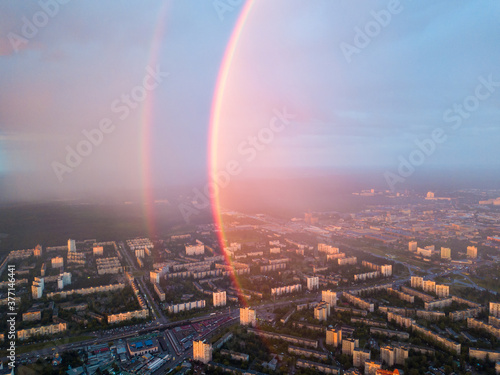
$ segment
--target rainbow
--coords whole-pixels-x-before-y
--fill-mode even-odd
[[[221,131],[221,111],[228,78],[235,52],[237,48],[238,42],[255,0],[247,0],[242,9],[236,23],[225,51],[222,61],[214,91],[214,96],[211,109],[209,139],[208,172],[209,180],[212,180],[215,175],[218,171],[218,159],[219,139]],[[211,194],[212,200],[211,204],[213,217],[218,231],[218,242],[225,259],[225,263],[234,269],[233,263],[227,251],[226,244],[226,237],[223,223],[220,196],[220,189],[212,189]],[[249,305],[243,295],[241,285],[235,274],[232,281],[240,296],[239,297],[245,307]]]
[[[254,0],[247,0],[241,10],[230,37],[222,60],[217,79],[211,108],[208,153],[208,174],[210,181],[217,171],[219,140],[219,136],[221,131],[220,120],[225,90],[234,55],[241,35],[249,15],[254,4]],[[152,126],[154,119],[154,95],[149,91],[143,107],[141,122],[143,126],[141,136],[141,152],[143,192],[143,201],[148,232],[150,237],[156,236],[157,232],[155,220],[152,166],[152,159],[150,154],[152,133]],[[234,269],[234,265],[226,249],[226,238],[222,218],[219,192],[216,188],[211,195],[211,202],[212,214],[218,230],[218,241],[225,259],[225,263]],[[159,14],[150,49],[149,66],[154,66],[158,63],[161,44],[165,30],[168,11],[168,3],[164,3]],[[232,281],[240,295],[240,299],[244,305],[248,305],[241,292],[241,284],[235,275]]]
[[[151,149],[152,129],[154,118],[154,93],[148,90],[142,111],[142,117],[141,121],[142,127],[141,138],[140,142],[141,148],[142,181],[143,185],[142,187],[144,211],[146,219],[146,227],[150,238],[157,234],[157,230],[155,221],[153,185],[152,160],[150,150]],[[170,2],[165,2],[160,9],[151,44],[148,65],[153,68],[158,64],[162,41],[164,35]]]

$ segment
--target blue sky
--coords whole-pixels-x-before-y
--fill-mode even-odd
[[[267,125],[275,109],[286,107],[296,116],[291,127],[279,134],[248,169],[257,174],[266,169],[376,167],[397,170],[399,157],[408,157],[418,140],[427,139],[435,128],[447,128],[448,139],[427,157],[422,167],[499,166],[499,119],[500,88],[494,87],[487,99],[481,99],[456,131],[442,119],[445,113],[474,93],[482,78],[500,82],[500,3],[494,0],[478,2],[436,1],[374,1],[361,3],[349,1],[256,1],[251,9],[236,50],[222,111],[220,161],[238,157],[237,145]],[[140,141],[143,103],[132,109],[126,119],[114,121],[115,128],[70,172],[58,177],[53,162],[64,164],[68,147],[74,148],[83,138],[81,131],[95,129],[103,118],[116,117],[110,104],[139,85],[147,73],[152,39],[162,10],[167,11],[157,67],[169,75],[154,90],[155,107],[150,148],[155,184],[190,183],[204,178],[206,169],[210,110],[221,59],[243,4],[226,6],[227,11],[220,18],[212,1],[81,2],[33,1],[0,2],[0,171],[6,196],[14,191],[26,197],[58,196],[96,188],[117,186],[140,187],[142,165]],[[367,46],[355,47],[358,30],[372,33]],[[30,35],[26,34],[26,20],[43,24]],[[51,4],[53,14],[44,19],[42,4]],[[358,52],[346,57],[345,45],[357,48]],[[14,51],[13,35],[25,38]]]

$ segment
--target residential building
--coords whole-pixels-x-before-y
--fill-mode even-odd
[[[364,367],[366,361],[367,361],[371,359],[371,351],[367,349],[354,348],[353,353],[353,363],[354,367]]]
[[[42,246],[39,243],[35,248],[33,254],[36,257],[41,257],[43,252]]]
[[[424,304],[425,310],[432,310],[441,309],[445,308],[449,306],[453,303],[453,299],[451,298],[444,298],[436,300],[432,301],[426,302]]]
[[[289,345],[288,350],[289,353],[301,356],[310,357],[314,357],[323,360],[328,360],[328,353],[318,351],[310,349],[303,348],[291,345]]]
[[[59,291],[60,290],[64,289],[64,287],[71,284],[71,273],[67,272],[65,272],[59,275],[57,281]]]
[[[438,298],[445,298],[449,297],[449,286],[447,285],[437,284],[435,290],[436,295],[437,293]]]
[[[308,290],[314,290],[319,288],[319,279],[316,275],[316,277],[307,277],[307,286]]]
[[[423,283],[423,291],[427,293],[435,293],[436,291],[436,282],[431,280],[424,280]]]
[[[369,360],[365,362],[364,373],[366,375],[376,375],[377,371],[377,370],[381,369],[382,365],[382,362],[379,361]]]
[[[104,250],[103,246],[94,246],[93,249],[93,255],[96,256],[103,256],[103,248]]]
[[[59,323],[55,324],[24,329],[18,331],[17,334],[19,340],[26,340],[32,337],[44,336],[53,335],[66,331],[67,327],[67,323]]]
[[[330,306],[329,304],[325,302],[320,302],[314,309],[314,318],[320,321],[326,321],[330,315]]]
[[[203,243],[198,243],[195,245],[186,245],[185,247],[186,255],[190,256],[195,255],[203,255],[205,250],[205,247]]]
[[[408,248],[410,252],[416,252],[417,250],[417,242],[415,241],[410,241],[408,245]]]
[[[56,258],[52,258],[51,261],[52,268],[60,268],[64,266],[64,259],[61,257],[54,257]]]
[[[347,292],[343,292],[343,297],[347,299],[348,302],[362,309],[366,310],[370,312],[374,312],[375,306],[374,308],[374,304],[364,300],[361,298],[353,295]]]
[[[326,290],[322,291],[322,300],[330,305],[330,307],[335,307],[337,304],[337,293],[333,291],[329,290]]]
[[[390,367],[397,365],[404,365],[405,361],[408,357],[409,353],[409,349],[405,347],[395,347],[390,345],[381,347],[380,352],[381,357],[382,361],[386,363]]]
[[[497,318],[500,318],[500,303],[489,302],[489,314]]]
[[[320,243],[318,245],[318,251],[321,252],[328,254],[338,254],[339,252],[339,248],[334,247],[326,244]]]
[[[423,289],[423,282],[424,282],[422,277],[415,276],[411,276],[411,287],[417,289]]]
[[[32,308],[27,311],[27,312],[22,314],[22,321],[29,321],[34,322],[32,321],[37,321],[41,320],[41,309],[37,308]]]
[[[342,354],[349,355],[353,355],[355,349],[359,347],[359,341],[358,339],[350,338],[344,338],[346,339],[342,339]]]
[[[31,287],[32,297],[34,299],[38,299],[42,297],[43,295],[44,288],[45,284],[44,282],[44,278],[41,278],[35,277],[33,283]]]
[[[256,310],[255,310],[248,307],[244,308],[240,308],[240,325],[255,327],[256,325]]]
[[[355,265],[357,262],[357,257],[347,257],[343,258],[338,258],[338,264],[339,266],[348,265]]]
[[[223,306],[227,305],[226,304],[226,291],[218,291],[213,293],[213,303],[214,307]]]
[[[212,360],[212,345],[209,343],[204,342],[206,341],[201,341],[197,340],[199,341],[193,341],[193,359],[196,361],[200,361],[206,364]]]
[[[340,344],[341,346],[342,340],[342,330],[340,329],[329,328],[326,332],[326,344],[328,345],[332,345],[335,347],[339,347]]]
[[[282,340],[291,344],[305,346],[314,348],[318,348],[319,344],[317,340],[314,340],[300,337],[277,333],[262,330],[258,330],[254,328],[248,328],[247,331],[255,334],[262,337],[272,339]]]
[[[147,309],[143,309],[141,310],[132,311],[116,314],[108,315],[107,318],[108,324],[112,324],[119,323],[125,321],[130,320],[134,318],[140,319],[144,319],[148,317],[149,315],[149,310]]]
[[[451,258],[451,249],[449,248],[441,247],[441,259],[450,260]]]
[[[296,367],[301,368],[313,369],[314,370],[321,373],[328,374],[337,375],[341,374],[341,369],[337,367],[321,363],[303,359],[298,359],[296,363]]]
[[[476,259],[477,257],[477,247],[473,246],[468,246],[467,249],[467,257],[472,259]]]
[[[68,242],[68,252],[73,253],[77,252],[76,251],[76,244],[75,240],[69,239]]]
[[[500,351],[487,350],[485,349],[469,348],[469,357],[472,358],[481,360],[485,360],[488,358],[490,361],[495,362],[500,361]]]

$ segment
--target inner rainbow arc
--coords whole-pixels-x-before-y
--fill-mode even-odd
[[[224,54],[215,87],[211,110],[209,136],[208,177],[211,182],[218,170],[218,151],[220,146],[219,141],[221,129],[221,113],[224,96],[231,67],[238,43],[248,17],[254,4],[254,0],[247,0],[242,9],[239,15]],[[218,241],[227,266],[228,264],[234,271],[234,265],[228,253],[226,246],[226,236],[222,219],[222,215],[220,195],[220,189],[215,188],[211,193],[211,206],[213,218],[218,231]],[[241,284],[235,274],[233,281],[235,287],[244,306],[248,306],[248,303],[242,292]]]

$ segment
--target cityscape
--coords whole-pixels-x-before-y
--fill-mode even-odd
[[[496,208],[500,191],[463,190],[446,197],[438,197],[432,191],[422,195],[371,190],[352,193],[366,198],[387,197],[392,203],[374,204],[356,213],[312,212],[286,220],[265,214],[247,214],[231,211],[223,212],[225,232],[224,251],[219,244],[220,229],[212,224],[197,225],[194,231],[164,237],[123,239],[101,242],[96,239],[69,239],[66,244],[11,251],[1,264],[2,276],[2,342],[8,342],[10,306],[14,306],[20,321],[15,327],[19,349],[16,360],[23,365],[31,365],[42,373],[65,362],[69,373],[130,373],[151,374],[167,372],[188,373],[325,373],[329,374],[462,373],[492,373],[500,369],[500,306],[500,237],[496,235],[500,214]],[[5,294],[15,289],[14,304]]]
[[[368,2],[281,0],[158,0],[113,2],[53,0],[21,1],[0,3],[0,365],[0,375],[196,375],[200,374],[355,375],[500,375],[500,129],[499,122],[500,52],[498,48],[500,3],[493,0],[481,2],[372,0]]]

